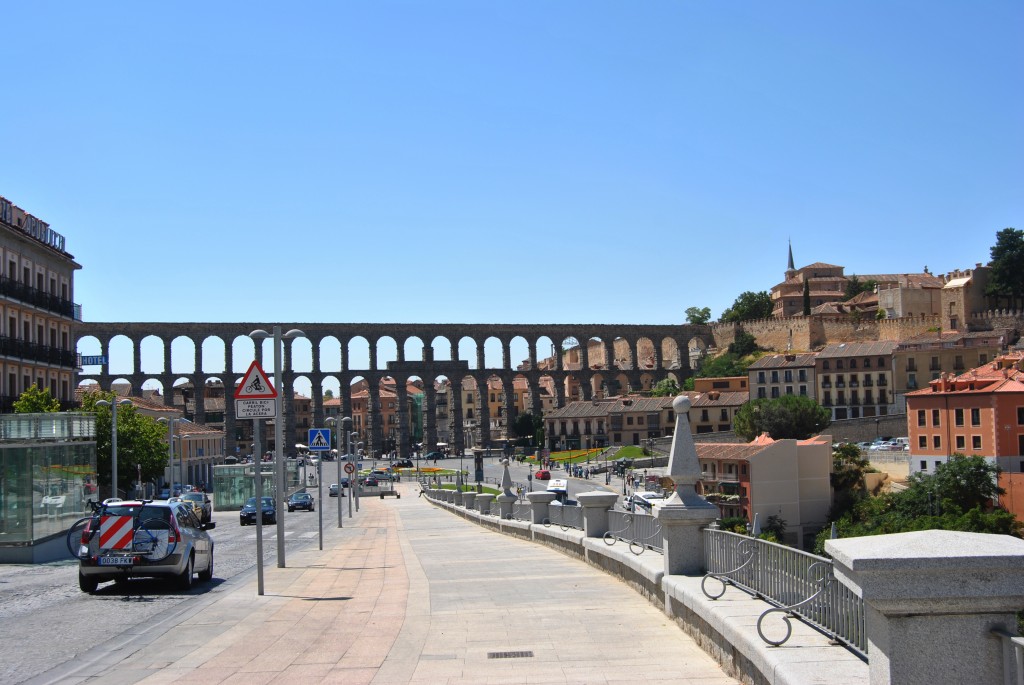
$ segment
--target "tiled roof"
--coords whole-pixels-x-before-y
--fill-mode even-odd
[[[846,300],[844,304],[848,305],[877,304],[878,302],[878,297],[877,293],[867,291],[863,291],[852,298]]]
[[[814,366],[816,355],[812,353],[790,355],[780,354],[767,355],[760,358],[748,366],[748,370],[780,368],[809,367]],[[793,357],[793,360],[788,360],[786,356]]]
[[[929,387],[907,393],[907,397],[946,393],[965,394],[985,394],[997,392],[1024,393],[1024,372],[1017,368],[1024,359],[1024,354],[1012,353],[1003,356],[992,362],[968,371],[952,378],[951,388],[947,390],[940,390],[948,380],[940,379],[930,382]],[[1016,362],[1007,368],[1004,374],[1003,362]]]
[[[818,358],[832,358],[858,356],[882,356],[891,354],[897,345],[896,341],[875,341],[871,342],[861,342],[830,344],[818,353]]]
[[[745,403],[749,400],[749,392],[745,391],[712,391],[707,393],[703,393],[693,400],[691,407],[704,407],[739,406]]]
[[[748,460],[753,456],[765,449],[765,445],[750,443],[695,443],[698,459],[735,460]]]
[[[567,403],[565,406],[554,410],[544,415],[544,419],[583,418],[603,417],[608,415],[618,403],[618,401],[575,401]]]
[[[626,413],[633,412],[658,412],[671,407],[675,397],[630,397],[621,399],[613,411]]]
[[[834,265],[821,262],[816,262],[809,265],[805,266],[800,269],[801,271],[806,269],[817,268],[828,268],[832,269],[837,268],[844,268],[837,265]]]
[[[920,345],[925,346],[938,344],[960,346],[956,344],[971,341],[976,341],[984,343],[999,344],[999,339],[1003,338],[1004,343],[1010,339],[1010,329],[998,329],[990,331],[975,331],[965,332],[961,331],[927,332],[907,339],[901,342],[897,349],[907,349]]]

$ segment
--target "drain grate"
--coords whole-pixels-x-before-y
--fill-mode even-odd
[[[531,651],[507,651],[505,652],[488,652],[487,657],[489,659],[498,659],[521,658],[533,657],[534,653]]]

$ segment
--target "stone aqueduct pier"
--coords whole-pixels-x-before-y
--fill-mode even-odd
[[[366,431],[369,448],[380,454],[382,442],[380,383],[386,376],[395,379],[400,431],[399,449],[404,457],[410,449],[406,411],[406,380],[420,378],[424,389],[424,440],[429,447],[437,444],[435,379],[445,377],[457,385],[467,378],[474,379],[478,388],[486,388],[488,379],[498,378],[504,390],[504,412],[510,422],[516,414],[510,390],[516,377],[524,378],[530,389],[528,411],[536,412],[541,378],[548,375],[554,383],[556,407],[564,406],[570,379],[579,384],[582,398],[589,401],[603,384],[624,391],[644,389],[670,376],[680,382],[690,374],[688,350],[692,340],[708,346],[715,344],[709,327],[687,325],[548,324],[409,324],[295,323],[279,324],[282,331],[300,329],[312,346],[312,370],[296,372],[292,365],[293,339],[282,340],[282,389],[285,435],[294,435],[296,422],[292,399],[295,378],[304,376],[311,383],[314,426],[324,426],[323,381],[332,377],[340,383],[341,416],[351,416],[351,383],[364,378],[370,391]],[[130,382],[133,395],[141,395],[144,382],[154,380],[163,385],[166,404],[172,404],[174,383],[186,379],[196,388],[195,421],[204,424],[206,413],[202,389],[209,380],[221,380],[227,391],[224,416],[225,453],[235,454],[236,418],[230,391],[244,372],[235,370],[234,341],[242,337],[251,344],[248,334],[259,328],[270,332],[275,324],[251,323],[81,323],[76,341],[92,336],[101,343],[101,355],[109,357],[111,340],[120,336],[130,341],[133,359],[131,373],[111,373],[109,362],[97,373],[79,372],[79,382],[91,380],[107,391],[116,379]],[[183,373],[172,370],[171,342],[183,338],[191,342],[195,351],[194,371]],[[162,345],[164,361],[162,373],[142,372],[141,342],[153,337]],[[451,444],[463,445],[463,413],[461,393],[453,393],[449,412]],[[544,338],[562,348],[576,347],[576,355],[554,354],[549,368],[538,369],[538,343]],[[332,338],[340,344],[340,371],[323,371],[321,343]],[[489,410],[485,393],[475,392],[474,404],[483,443],[489,440]],[[215,373],[203,360],[203,346],[213,339],[223,346],[223,367]],[[349,363],[351,344],[361,338],[368,344],[369,362],[367,369],[353,369]],[[485,343],[493,338],[500,342],[502,363],[498,368],[485,367]],[[378,364],[378,342],[391,338],[396,344],[397,360]],[[518,337],[529,346],[529,360],[511,359],[511,344]],[[474,343],[477,351],[473,360],[459,358],[459,343],[467,338]],[[264,367],[264,344],[254,345],[254,357]],[[419,359],[407,359],[407,351],[419,341],[421,353]],[[435,349],[451,351],[447,359],[435,359]],[[246,368],[252,358],[245,358],[237,366]]]

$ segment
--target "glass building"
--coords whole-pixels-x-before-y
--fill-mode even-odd
[[[72,523],[88,513],[87,500],[97,498],[95,424],[94,413],[0,414],[0,563],[35,563],[68,558],[64,536]]]

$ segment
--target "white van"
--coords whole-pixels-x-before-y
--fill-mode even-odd
[[[898,437],[893,440],[898,445],[904,450],[909,450],[909,437]]]

